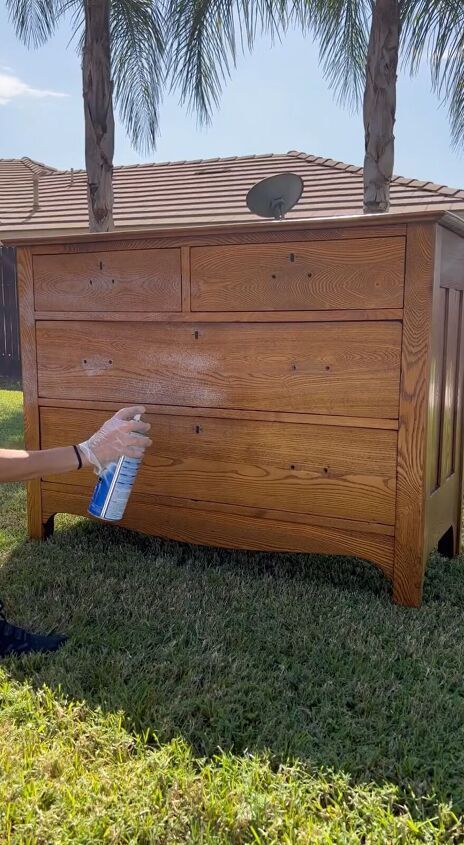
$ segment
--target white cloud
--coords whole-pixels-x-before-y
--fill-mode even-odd
[[[66,94],[48,90],[34,88],[30,86],[11,73],[2,72],[7,69],[0,68],[0,105],[6,105],[16,98],[31,97],[36,99],[49,97],[60,98],[67,96]]]

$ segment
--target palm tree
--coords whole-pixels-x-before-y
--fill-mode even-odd
[[[70,16],[73,30],[78,39],[78,48],[82,58],[83,91],[85,126],[85,157],[88,187],[89,220],[90,230],[97,232],[108,231],[113,228],[113,190],[112,186],[114,139],[113,97],[118,107],[122,120],[135,147],[142,150],[155,147],[158,128],[158,112],[164,76],[164,44],[163,19],[156,0],[7,0],[7,6],[17,34],[26,45],[38,47],[49,39],[64,16]]]
[[[394,162],[394,127],[396,115],[396,85],[401,25],[400,0],[302,0],[297,7],[297,17],[304,30],[311,30],[319,39],[321,64],[330,84],[336,91],[339,100],[357,108],[363,101],[365,144],[364,167],[364,209],[366,213],[388,211],[390,203],[389,194]]]
[[[396,86],[399,51],[403,49],[412,74],[416,71],[423,52],[427,49],[431,65],[433,85],[449,103],[453,138],[456,144],[464,141],[464,3],[460,0],[292,0],[259,0],[254,4],[241,0],[170,0],[168,17],[170,34],[172,78],[173,86],[180,89],[182,99],[206,121],[210,119],[212,108],[218,104],[223,82],[235,61],[237,42],[252,48],[257,26],[276,35],[294,22],[319,39],[321,66],[340,101],[356,106],[363,104],[365,139],[364,175],[364,209],[366,213],[389,211],[390,187],[394,163],[394,129],[396,113]]]
[[[114,138],[113,95],[135,148],[153,149],[158,129],[158,109],[164,78],[163,62],[166,45],[173,88],[180,88],[181,100],[198,113],[201,121],[208,121],[236,57],[237,45],[251,49],[258,29],[278,36],[294,20],[319,38],[321,62],[325,73],[341,100],[359,104],[362,94],[365,127],[364,206],[366,212],[387,211],[394,160],[394,130],[396,106],[396,77],[399,51],[401,46],[413,74],[426,49],[431,63],[433,85],[449,103],[453,139],[456,144],[464,141],[464,14],[462,0],[292,0],[171,0],[164,0],[167,11],[154,0],[6,0],[18,35],[26,44],[40,45],[51,36],[58,22],[68,11],[73,14],[74,30],[81,33],[79,44],[82,54],[85,129],[90,225],[92,231],[105,231],[113,227],[112,175]]]
[[[377,0],[372,9],[370,0],[298,0],[288,3],[283,0],[261,0],[253,6],[245,0],[171,0],[168,16],[173,65],[173,86],[180,88],[181,98],[206,121],[210,119],[212,108],[218,104],[223,80],[230,74],[230,65],[235,61],[238,26],[242,44],[252,47],[257,25],[274,35],[296,21],[304,30],[316,36],[320,44],[320,58],[323,69],[341,99],[358,105],[364,90],[365,156],[364,167],[364,211],[387,211],[389,206],[389,186],[393,170],[396,79],[400,29],[399,0]]]
[[[366,212],[388,211],[390,186],[394,162],[394,130],[396,107],[396,87],[398,56],[403,51],[405,64],[412,74],[416,73],[425,52],[431,69],[433,87],[449,105],[452,138],[455,145],[464,143],[464,5],[462,0],[306,0],[297,6],[299,21],[319,36],[321,61],[326,76],[342,102],[359,105],[362,97],[365,135],[364,182],[364,208]]]
[[[367,213],[388,211],[390,204],[390,187],[394,164],[394,127],[396,115],[396,92],[397,70],[400,41],[400,17],[399,0],[377,0],[373,9],[366,65],[366,77],[363,104],[364,130],[365,134],[364,179],[364,209]]]

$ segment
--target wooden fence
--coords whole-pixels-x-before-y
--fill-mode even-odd
[[[15,251],[12,247],[0,247],[0,382],[20,381],[21,375],[18,305],[16,277]]]

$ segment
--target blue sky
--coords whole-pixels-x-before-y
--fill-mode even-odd
[[[121,124],[117,123],[115,162],[121,165],[145,160],[160,161],[300,150],[356,164],[362,164],[363,152],[362,115],[350,113],[337,104],[318,67],[317,47],[298,33],[292,31],[281,44],[273,47],[267,39],[260,40],[252,54],[242,57],[225,88],[220,108],[207,129],[199,129],[193,116],[188,115],[175,96],[166,97],[161,112],[161,131],[156,151],[143,157],[133,150]],[[25,155],[61,168],[83,167],[83,126],[80,67],[74,44],[69,45],[70,31],[65,24],[46,46],[37,51],[28,50],[18,43],[2,3],[0,9],[0,157],[19,157]],[[401,73],[398,90],[395,173],[464,188],[464,155],[453,151],[450,144],[447,114],[432,92],[426,67],[412,80]]]

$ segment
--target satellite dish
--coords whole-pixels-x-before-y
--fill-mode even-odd
[[[302,178],[294,173],[283,173],[265,179],[256,184],[247,194],[246,202],[250,211],[258,216],[280,220],[294,207],[301,197],[304,186]]]

